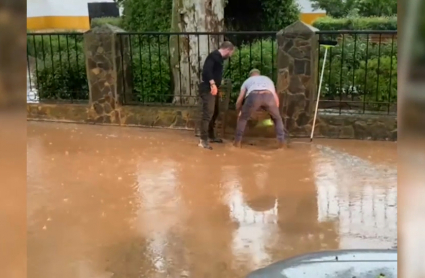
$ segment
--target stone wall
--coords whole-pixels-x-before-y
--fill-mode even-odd
[[[88,105],[78,104],[27,104],[27,120],[66,122],[93,124],[130,126],[165,128],[183,129],[194,130],[197,119],[198,108],[192,107],[160,107],[138,106],[122,106],[120,111],[122,116],[120,123],[108,121],[99,122],[97,117],[91,113],[91,109]],[[397,140],[397,120],[396,115],[387,116],[367,115],[350,115],[320,114],[317,120],[317,125],[315,131],[315,138],[357,139],[374,140]],[[261,112],[257,112],[248,123],[244,137],[275,137],[274,127],[262,127],[257,124],[268,116]],[[236,111],[228,110],[226,118],[226,124],[223,129],[222,123],[223,113],[218,120],[217,127],[217,133],[222,137],[223,131],[228,139],[232,139],[235,129],[237,116]],[[311,131],[311,125],[306,125],[303,130],[291,131],[291,137],[295,137],[300,138],[309,136]]]

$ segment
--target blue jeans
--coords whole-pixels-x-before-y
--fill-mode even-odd
[[[260,91],[254,91],[249,94],[245,100],[241,110],[241,114],[238,120],[236,130],[235,141],[239,143],[242,139],[247,122],[252,114],[257,111],[261,108],[268,112],[273,120],[276,132],[277,138],[279,142],[284,142],[285,135],[284,134],[284,128],[282,118],[280,115],[279,109],[276,103],[274,96],[271,92],[263,93],[258,92]]]

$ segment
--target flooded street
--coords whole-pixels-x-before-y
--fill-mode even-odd
[[[251,271],[276,261],[307,252],[332,249],[353,248],[390,248],[397,245],[397,146],[395,142],[374,142],[331,140],[315,140],[312,144],[294,141],[292,149],[275,152],[269,143],[234,149],[229,144],[215,145],[214,151],[200,149],[192,132],[165,130],[32,122],[28,122],[28,180],[27,184],[28,266],[28,278],[118,278],[161,277],[226,278],[243,277]]]

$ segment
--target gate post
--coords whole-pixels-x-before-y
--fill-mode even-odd
[[[103,26],[97,27],[84,33],[84,47],[86,63],[87,76],[89,88],[89,97],[90,101],[89,116],[90,120],[99,123],[110,123],[121,124],[121,117],[120,108],[123,104],[131,101],[132,91],[132,77],[130,55],[129,36],[118,36],[117,33],[125,31],[117,27],[107,24]]]
[[[285,126],[287,130],[294,134],[304,134],[311,129],[310,121],[314,108],[314,100],[317,93],[317,73],[319,59],[318,54],[318,36],[316,35],[317,29],[298,20],[284,29],[277,33],[278,50],[277,59],[277,91],[281,103],[280,108],[281,116],[283,117]]]

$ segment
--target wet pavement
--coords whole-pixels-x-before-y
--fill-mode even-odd
[[[397,143],[332,140],[295,141],[289,150],[274,152],[270,141],[258,142],[256,146],[246,146],[242,149],[233,149],[230,144],[216,145],[213,151],[201,150],[192,132],[165,130],[28,122],[27,178],[28,278],[60,278],[217,277],[242,277],[251,271],[276,261],[304,253],[322,250],[349,248],[391,248],[397,244]]]

